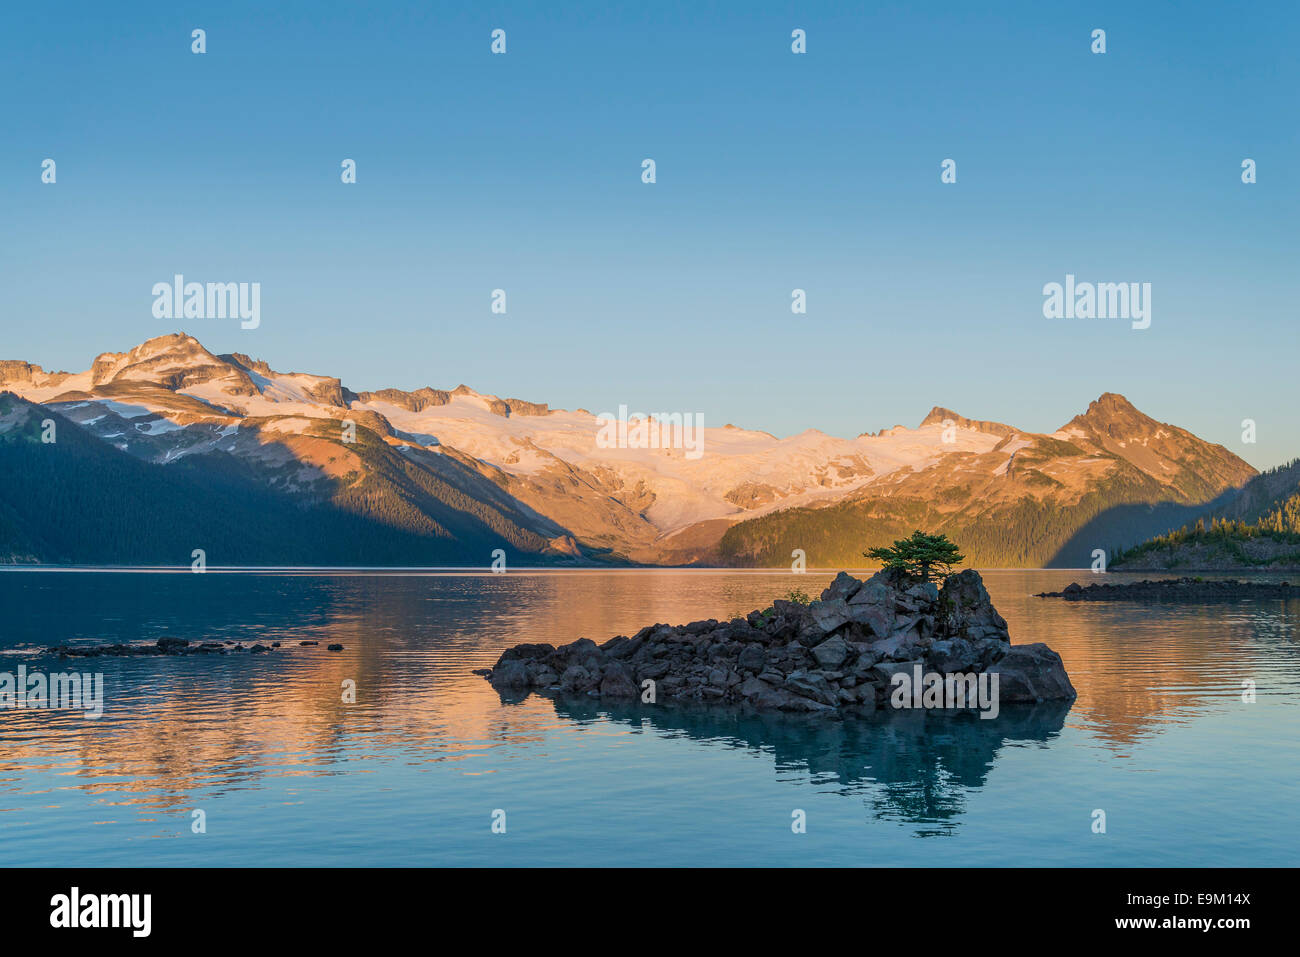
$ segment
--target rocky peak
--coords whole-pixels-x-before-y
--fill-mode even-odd
[[[1012,435],[1017,434],[1017,430],[1007,425],[991,421],[969,419],[947,408],[934,406],[917,428],[923,428],[930,425],[938,425],[942,426],[947,422],[951,422],[960,428],[1006,437]]]
[[[1073,418],[1064,428],[1077,427],[1089,431],[1120,438],[1154,432],[1161,424],[1143,413],[1121,394],[1107,392],[1091,403],[1086,412]]]
[[[1123,396],[1115,393],[1104,393],[1088,407],[1086,412],[1073,418],[1063,427],[1062,432],[1082,432],[1086,438],[1077,440],[1085,445],[1090,444],[1127,462],[1161,483],[1180,490],[1182,497],[1207,499],[1229,487],[1239,487],[1257,473],[1250,465],[1222,446],[1207,442],[1179,427],[1153,419],[1140,411]]]
[[[91,367],[91,382],[95,386],[128,381],[151,383],[174,391],[215,379],[229,379],[234,390],[247,395],[253,389],[252,382],[243,370],[212,354],[193,337],[183,333],[173,333],[148,340],[125,353],[105,353],[96,357]]]

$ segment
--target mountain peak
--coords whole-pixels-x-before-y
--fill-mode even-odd
[[[184,333],[177,332],[149,339],[124,353],[102,353],[94,359],[90,370],[92,382],[97,385],[123,378],[153,378],[162,370],[192,367],[212,368],[226,366],[193,337]]]
[[[1140,411],[1122,394],[1105,392],[1089,405],[1089,412],[1100,411],[1115,413],[1131,413]]]
[[[1160,424],[1140,411],[1122,394],[1106,392],[1090,403],[1086,412],[1075,416],[1064,428],[1077,427],[1116,434],[1120,432],[1130,432],[1143,426],[1156,426]]]
[[[963,418],[953,411],[944,407],[938,406],[934,406],[920,423],[918,428],[922,428],[928,425],[935,424],[941,424],[946,420],[957,420]]]
[[[934,406],[917,428],[923,428],[930,425],[937,425],[944,426],[949,423],[964,429],[1002,436],[1016,434],[1017,430],[1004,424],[991,421],[969,419],[945,407]]]

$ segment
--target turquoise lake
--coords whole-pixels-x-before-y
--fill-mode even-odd
[[[831,573],[676,570],[513,571],[509,573],[345,571],[0,570],[0,670],[101,671],[105,682],[104,715],[32,709],[0,710],[0,864],[41,866],[246,865],[865,865],[1296,866],[1300,861],[1300,706],[1299,601],[1244,601],[1211,605],[1068,603],[1032,595],[1095,577],[1085,571],[988,571],[983,577],[1016,642],[1044,641],[1060,653],[1080,697],[1071,706],[1005,707],[997,719],[922,711],[841,721],[597,701],[505,700],[471,670],[488,666],[512,643],[630,635],[646,624],[739,616],[796,587],[815,594]],[[164,635],[198,640],[281,641],[284,647],[260,656],[67,660],[33,656],[34,649],[57,643],[151,642]],[[1093,833],[1095,810],[1105,811],[1106,833]],[[345,681],[356,682],[356,703],[342,701]],[[806,833],[790,828],[797,810],[806,816]],[[497,810],[505,812],[505,834],[492,831]],[[1245,681],[1255,682],[1255,701],[1242,701]],[[193,832],[196,809],[207,831]]]

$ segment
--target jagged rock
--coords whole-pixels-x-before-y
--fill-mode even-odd
[[[890,588],[882,582],[873,579],[864,584],[849,600],[850,605],[870,604],[881,605],[892,602]]]
[[[867,633],[878,638],[886,637],[893,632],[895,619],[892,609],[874,603],[872,604],[850,604],[849,609],[850,620],[862,626]]]
[[[835,635],[814,647],[811,653],[822,668],[835,668],[842,664],[848,656],[849,650],[847,643],[839,636]]]
[[[849,600],[862,586],[862,582],[845,572],[840,572],[826,589],[822,592],[820,597],[823,602],[835,600]]]
[[[850,617],[847,604],[843,598],[832,598],[832,599],[811,603],[809,607],[810,612],[816,625],[823,633],[829,634],[850,621]]]
[[[961,636],[968,636],[975,628],[983,629],[981,636],[991,629],[1004,635],[1007,633],[1007,624],[994,607],[978,573],[971,568],[948,577],[939,593],[939,604],[943,610],[945,624],[952,633]]]
[[[835,705],[838,700],[837,695],[823,676],[816,673],[799,670],[792,673],[786,678],[784,687],[793,693],[827,705]]]

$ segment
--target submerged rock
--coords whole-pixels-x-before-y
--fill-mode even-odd
[[[165,637],[152,644],[116,644],[75,646],[63,645],[49,648],[48,653],[63,658],[125,657],[208,655],[215,654],[225,655],[230,653],[247,651],[253,654],[268,653],[271,649],[258,643],[248,648],[239,643],[230,648],[230,642],[211,641],[196,643],[184,639]]]
[[[680,701],[718,702],[755,709],[822,714],[866,714],[888,706],[896,674],[912,680],[918,667],[923,675],[998,675],[997,700],[1008,703],[1074,699],[1075,693],[1059,656],[1044,644],[1011,645],[1006,621],[998,614],[977,571],[967,570],[948,577],[941,587],[882,570],[864,583],[842,571],[811,604],[777,599],[771,607],[728,622],[709,620],[677,626],[651,624],[632,636],[617,636],[600,645],[586,638],[558,647],[543,643],[523,644],[507,649],[485,676],[501,692],[551,691],[611,699],[631,699],[650,694]]]

